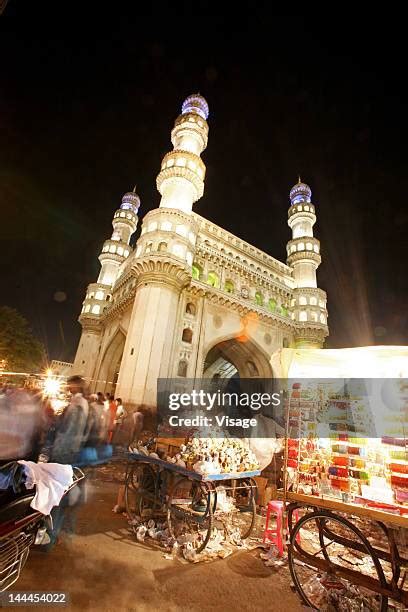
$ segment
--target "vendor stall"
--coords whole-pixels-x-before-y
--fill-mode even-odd
[[[154,442],[154,451],[145,446],[136,448],[128,454],[128,463],[125,486],[125,497],[127,513],[132,523],[137,526],[140,520],[161,516],[166,519],[170,534],[176,540],[187,537],[194,547],[195,553],[200,553],[206,548],[215,527],[221,528],[239,541],[248,538],[254,528],[256,512],[256,484],[252,477],[260,474],[255,456],[241,440],[193,438],[189,440],[159,439]]]
[[[397,347],[370,347],[366,349],[351,349],[296,355],[291,355],[290,386],[287,403],[284,485],[283,497],[287,504],[290,539],[288,553],[290,569],[295,586],[306,605],[314,609],[367,610],[407,609],[408,604],[408,586],[406,582],[408,555],[406,536],[408,525],[408,349]],[[362,370],[367,379],[356,379]],[[336,384],[328,376],[334,377],[338,373]],[[338,385],[341,376],[344,384]]]

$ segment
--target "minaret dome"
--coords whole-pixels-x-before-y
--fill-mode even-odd
[[[123,195],[120,209],[125,210],[131,210],[136,216],[140,205],[140,199],[136,192],[136,185],[132,192],[128,192]]]
[[[203,119],[207,120],[209,113],[209,109],[208,104],[204,97],[197,93],[189,96],[185,99],[182,105],[182,114],[193,113],[200,115]]]
[[[303,183],[299,176],[298,182],[294,185],[290,191],[290,198],[292,206],[299,203],[311,203],[311,197],[312,193],[310,188],[307,184]]]

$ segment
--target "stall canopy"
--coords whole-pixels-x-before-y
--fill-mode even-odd
[[[280,363],[283,377],[297,378],[408,378],[408,346],[371,346],[364,347],[337,349],[281,349]]]

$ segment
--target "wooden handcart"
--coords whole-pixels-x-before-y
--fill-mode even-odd
[[[400,507],[400,513],[394,515],[386,504],[376,504],[376,508],[363,505],[345,503],[335,500],[288,492],[286,496],[290,539],[288,550],[289,565],[294,584],[305,604],[315,609],[322,609],[320,601],[323,588],[344,590],[345,585],[351,585],[354,592],[366,597],[366,610],[408,609],[408,585],[406,581],[408,562],[408,551],[405,540],[408,525],[407,508]],[[293,522],[294,510],[303,510],[301,518]]]
[[[214,527],[221,526],[226,531],[237,534],[242,539],[248,538],[254,527],[256,515],[256,484],[252,477],[260,475],[258,470],[233,474],[216,474],[206,476],[156,457],[129,452],[125,486],[126,509],[132,523],[155,516],[160,516],[166,519],[170,533],[175,539],[184,534],[189,534],[197,553],[203,551],[210,539]]]

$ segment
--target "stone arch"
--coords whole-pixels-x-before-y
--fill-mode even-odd
[[[193,279],[198,280],[202,280],[203,276],[203,269],[201,265],[196,262],[193,262],[192,267],[192,275]]]
[[[192,344],[193,333],[192,329],[187,327],[183,329],[182,336],[182,341]]]
[[[273,379],[273,372],[269,356],[252,337],[245,335],[237,335],[216,339],[206,348],[205,353],[203,369],[203,378],[211,378],[216,374],[220,374],[221,377],[227,377],[238,376],[242,378],[252,378]],[[227,363],[234,367],[228,367]]]
[[[191,314],[189,315],[195,316],[196,314],[196,305],[192,302],[188,302],[186,305],[186,311],[185,309],[186,314]]]
[[[215,270],[212,270],[208,272],[207,279],[207,284],[215,288],[219,288],[220,284],[220,278],[218,274]]]
[[[187,360],[183,359],[181,359],[178,364],[177,376],[184,377],[188,376],[187,375],[187,372],[188,364]]]
[[[258,306],[263,306],[264,304],[264,298],[262,292],[258,290],[255,294],[255,301]]]
[[[234,284],[232,280],[231,279],[227,279],[225,282],[224,286],[224,290],[228,293],[234,293]]]
[[[126,336],[122,328],[118,328],[111,340],[103,355],[99,369],[99,373],[97,377],[96,389],[105,392],[114,392],[125,345]]]

